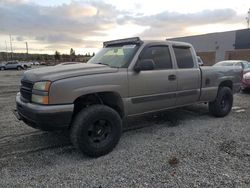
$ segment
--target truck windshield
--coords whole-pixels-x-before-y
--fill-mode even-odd
[[[102,49],[92,58],[88,61],[88,63],[99,64],[103,64],[111,67],[120,68],[126,68],[129,66],[130,62],[135,54],[139,47],[140,46],[132,44],[130,45],[114,46],[106,47]]]

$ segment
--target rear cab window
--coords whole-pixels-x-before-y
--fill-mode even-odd
[[[177,63],[177,65],[179,69],[183,69],[194,68],[195,66],[193,56],[191,50],[192,49],[188,46],[173,46],[173,48],[175,55]]]

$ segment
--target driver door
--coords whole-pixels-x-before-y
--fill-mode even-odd
[[[147,59],[152,59],[156,67],[152,70],[140,71],[139,73],[131,71],[128,73],[129,83],[129,95],[130,99],[128,115],[134,115],[154,111],[161,110],[175,105],[176,97],[177,84],[176,71],[173,67],[172,59],[170,54],[169,47],[165,45],[158,45],[156,46],[149,46],[145,48],[140,56],[140,60]]]

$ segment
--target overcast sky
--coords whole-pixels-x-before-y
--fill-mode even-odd
[[[0,51],[5,51],[5,40],[9,51],[9,34],[12,34],[13,48],[15,52],[25,52],[25,42],[27,41],[29,45],[29,51],[32,53],[54,53],[56,49],[62,53],[68,53],[71,47],[75,49],[77,54],[96,51],[102,47],[102,41],[137,36],[139,36],[144,39],[159,39],[163,40],[167,38],[200,34],[240,29],[245,29],[247,26],[245,17],[250,6],[250,0],[220,0],[216,1],[206,0],[154,0],[150,1],[140,0],[80,0],[78,1],[66,0],[0,0]]]

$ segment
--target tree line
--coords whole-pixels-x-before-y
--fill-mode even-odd
[[[72,47],[70,50],[69,56],[65,54],[62,54],[62,56],[60,52],[56,50],[54,56],[55,60],[58,61],[62,60],[62,58],[68,57],[69,61],[76,61],[77,57],[76,53],[75,55],[75,51]],[[91,57],[90,58],[94,56],[95,56],[95,55],[94,51],[92,55],[90,55],[89,51],[88,53],[87,53],[83,56],[87,57]]]
[[[55,62],[53,61],[60,62],[75,61],[82,62],[86,62],[92,57],[96,54],[94,53],[86,53],[85,55],[77,54],[76,54],[74,49],[72,47],[69,54],[61,54],[57,49],[54,54],[48,55],[50,54],[35,54],[19,53],[1,52],[0,53],[0,61],[18,60],[21,61],[30,61],[49,62]]]

